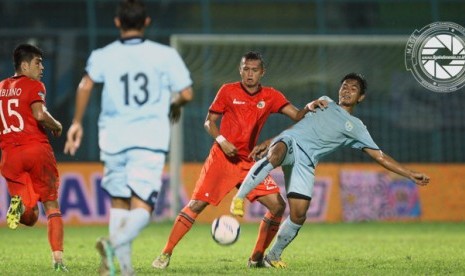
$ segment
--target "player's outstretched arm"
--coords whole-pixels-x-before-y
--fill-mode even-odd
[[[77,150],[80,146],[83,134],[82,120],[87,106],[94,83],[92,79],[87,75],[84,75],[79,84],[77,89],[76,96],[75,112],[72,123],[67,133],[67,140],[64,149],[64,153],[74,156]]]
[[[290,104],[286,105],[281,111],[284,115],[286,115],[290,118],[296,122],[300,121],[308,112],[316,112],[317,108],[323,109],[327,108],[328,104],[329,103],[325,100],[321,100],[317,99],[307,104],[304,108],[300,110],[295,107],[294,105]]]
[[[328,107],[328,101],[321,99],[317,99],[307,104],[304,108],[304,110],[307,110],[307,112],[316,112],[316,111],[318,108],[323,110]]]
[[[410,179],[418,185],[424,186],[428,184],[430,179],[428,176],[423,173],[415,172],[406,168],[399,163],[391,157],[380,150],[376,150],[367,148],[362,149],[378,163],[387,169],[393,172]]]
[[[317,109],[325,109],[328,105],[328,101],[324,100],[317,99],[307,104],[303,109],[299,110],[291,104],[289,104],[282,109],[281,112],[289,117],[295,121],[299,121],[304,117],[306,113],[311,112],[316,112]],[[251,152],[248,157],[257,160],[263,158],[266,154],[273,138],[271,138],[255,146]]]

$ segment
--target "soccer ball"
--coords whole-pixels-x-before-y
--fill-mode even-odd
[[[212,224],[211,234],[214,241],[221,245],[230,245],[234,243],[238,240],[240,232],[240,225],[238,221],[234,217],[226,215],[222,215],[214,220]]]

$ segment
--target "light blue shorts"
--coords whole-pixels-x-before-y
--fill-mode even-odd
[[[157,152],[145,149],[131,149],[115,154],[110,154],[102,152],[100,156],[104,164],[104,175],[102,181],[102,186],[112,197],[129,198],[134,194],[143,200],[151,204],[155,203],[155,199],[162,185],[162,175],[166,157],[165,153]]]
[[[287,148],[287,152],[281,165],[283,170],[287,195],[289,197],[307,198],[311,200],[314,184],[315,167],[310,159],[291,136],[283,135],[279,135],[272,141],[272,145],[278,142],[282,142],[286,144]]]

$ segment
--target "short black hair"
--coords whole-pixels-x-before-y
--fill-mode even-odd
[[[261,63],[261,67],[264,68],[265,68],[265,62],[261,53],[259,52],[253,51],[249,51],[243,55],[241,59],[241,64],[242,62],[242,60],[259,60]]]
[[[38,57],[42,58],[43,54],[42,50],[39,48],[33,45],[29,44],[20,44],[14,49],[13,56],[13,60],[15,71],[20,71],[21,67],[21,63],[25,61],[29,63],[33,58]]]
[[[357,80],[360,86],[360,94],[363,95],[364,95],[367,89],[367,82],[365,78],[362,74],[352,72],[346,75],[342,78],[341,83],[348,79],[352,79]]]
[[[119,3],[116,12],[116,17],[118,17],[121,23],[121,30],[140,30],[144,27],[145,21],[147,17],[146,6],[142,1],[138,0],[124,0]]]

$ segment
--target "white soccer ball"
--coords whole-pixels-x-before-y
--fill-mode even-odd
[[[226,215],[222,215],[214,220],[212,224],[211,234],[214,241],[221,245],[230,245],[234,243],[238,240],[240,232],[240,225],[237,219],[231,216]]]

